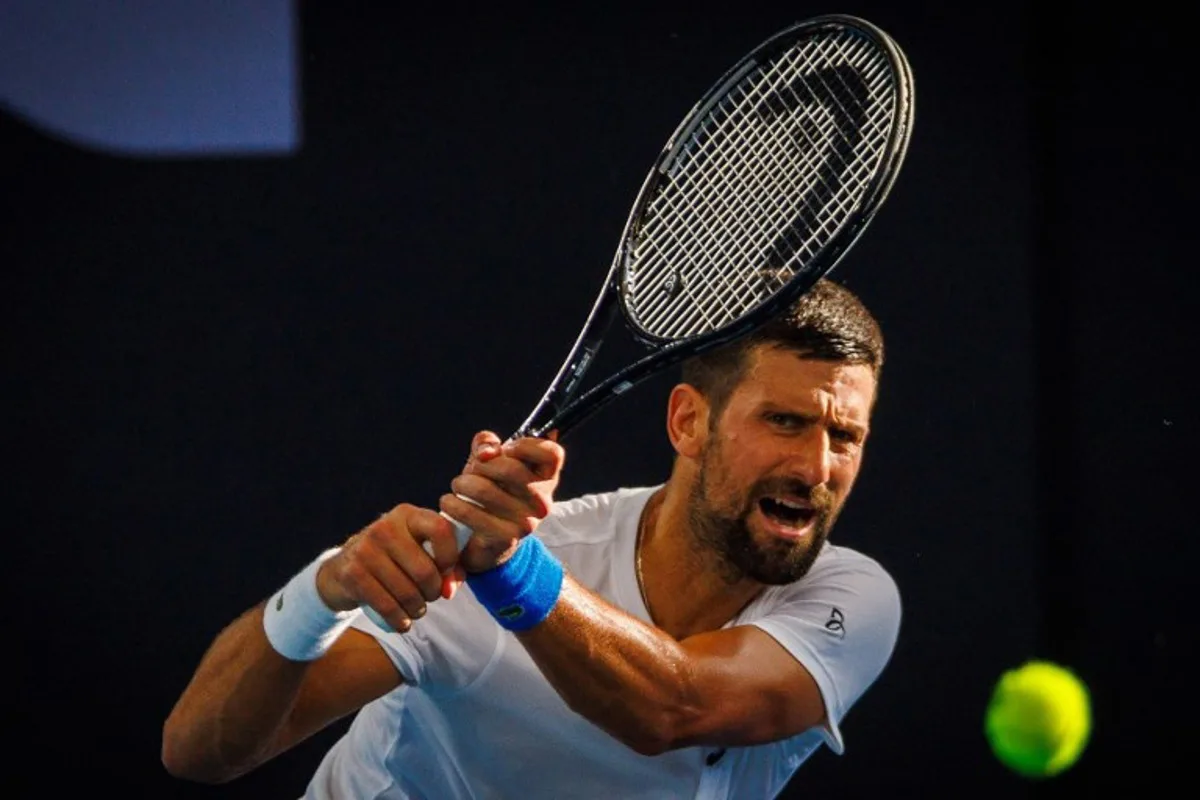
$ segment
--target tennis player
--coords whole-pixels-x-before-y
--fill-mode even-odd
[[[504,442],[488,431],[475,436],[468,462],[435,511],[402,504],[302,568],[287,584],[234,621],[216,637],[165,723],[161,757],[170,774],[193,781],[219,783],[234,780],[346,715],[355,715],[346,732],[321,760],[303,794],[307,798],[770,798],[780,793],[806,758],[823,745],[842,754],[844,716],[883,671],[894,649],[902,614],[897,586],[877,560],[827,540],[860,472],[885,353],[879,325],[857,297],[837,283],[823,278],[783,317],[735,343],[689,360],[666,403],[666,433],[676,456],[664,482],[554,501],[565,450],[551,438]],[[475,536],[459,555],[451,524],[439,511],[471,527]],[[379,628],[360,608],[372,607],[393,630]]]

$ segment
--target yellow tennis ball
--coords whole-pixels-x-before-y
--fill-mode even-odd
[[[1091,733],[1092,720],[1089,693],[1084,683],[1071,670],[1044,660],[1031,660],[1004,673],[996,684],[985,714],[985,734],[995,756],[1006,766],[1025,777],[1042,778],[1057,775],[1075,763],[1085,748]]]

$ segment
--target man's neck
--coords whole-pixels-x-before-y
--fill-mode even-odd
[[[678,640],[700,633],[719,629],[735,616],[763,590],[762,585],[745,577],[732,585],[723,577],[717,554],[698,544],[691,530],[687,508],[689,492],[673,480],[652,495],[642,516],[638,539],[638,576],[654,624]]]

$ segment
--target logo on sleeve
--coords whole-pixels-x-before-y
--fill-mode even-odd
[[[825,629],[831,632],[839,638],[844,638],[845,633],[844,618],[844,614],[840,609],[833,607],[829,618],[824,625]]]

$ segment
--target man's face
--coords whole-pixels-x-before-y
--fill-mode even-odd
[[[779,348],[761,347],[752,353],[749,369],[706,438],[689,505],[692,527],[701,545],[715,552],[723,561],[729,581],[747,577],[764,584],[786,584],[801,578],[810,568],[848,496],[860,468],[877,383],[870,366],[809,359]]]

